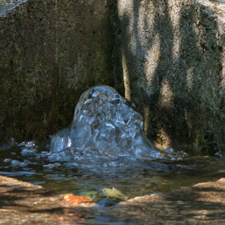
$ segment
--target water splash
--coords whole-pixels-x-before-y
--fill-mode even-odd
[[[143,131],[143,120],[141,115],[137,112],[133,103],[120,96],[116,90],[108,86],[98,86],[96,87],[92,87],[82,94],[76,107],[73,120],[70,126],[60,131],[55,135],[51,139],[50,149],[52,154],[51,157],[52,160],[65,160],[73,159],[80,160],[89,158],[93,160],[97,158],[114,159],[123,157],[133,159],[142,158],[149,159],[162,158],[160,151],[156,150],[149,140],[148,140]]]

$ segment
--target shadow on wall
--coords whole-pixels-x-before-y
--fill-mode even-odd
[[[113,64],[114,34],[112,23],[110,16],[114,10],[113,0],[95,2],[91,1],[57,1],[53,0],[45,1],[24,1],[24,4],[19,5],[13,10],[8,12],[3,17],[4,9],[7,5],[19,4],[17,0],[8,3],[8,1],[0,2],[0,26],[1,30],[0,39],[0,106],[1,110],[0,117],[0,142],[6,141],[12,137],[18,142],[37,139],[42,140],[66,126],[70,123],[73,117],[74,108],[81,94],[89,87],[101,84],[106,84],[114,87],[114,79],[112,71]]]
[[[184,3],[180,2],[176,4],[166,0],[141,1],[136,0],[131,3],[126,3],[126,8],[123,2],[118,1],[118,7],[119,27],[117,31],[118,42],[121,42],[121,57],[124,79],[125,93],[126,97],[130,97],[144,117],[145,127],[145,131],[149,138],[156,141],[158,147],[165,148],[169,146],[174,147],[201,149],[213,154],[218,148],[221,152],[225,152],[225,133],[224,129],[225,119],[225,108],[224,104],[225,94],[225,90],[222,84],[223,77],[222,70],[222,38],[218,36],[218,30],[214,12],[204,5],[198,4]]]

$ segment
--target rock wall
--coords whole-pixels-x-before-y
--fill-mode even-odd
[[[0,117],[0,140],[7,139],[13,136],[18,141],[29,139],[41,139],[69,124],[73,115],[74,108],[82,92],[89,87],[99,84],[106,84],[114,86],[113,67],[114,33],[112,29],[112,18],[114,7],[111,3],[111,0],[102,0],[98,1],[86,0],[73,1],[71,0],[11,0],[13,1],[1,0],[0,5],[0,105],[1,110]]]
[[[225,152],[225,46],[224,38],[225,28],[225,4],[221,2],[201,0],[134,0],[130,1],[126,0],[102,0],[98,1],[86,0],[75,1],[69,0],[47,0],[43,1],[27,0],[1,0],[0,5],[0,104],[1,109],[0,118],[0,140],[11,137],[21,140],[37,138],[41,139],[69,124],[77,101],[82,92],[91,86],[102,84],[113,86],[136,104],[139,110],[144,117],[144,129],[149,138],[155,141],[155,145],[160,148],[175,147],[200,149],[213,153],[218,149],[221,153]]]
[[[225,29],[225,4],[213,1],[169,0],[135,0],[131,1],[125,0],[118,0],[118,26],[116,31],[117,43],[117,55],[120,59],[117,64],[118,73],[123,73],[125,92],[125,96],[135,103],[145,119],[145,131],[150,139],[156,141],[156,145],[160,148],[171,146],[186,148],[201,149],[212,153],[218,149],[225,154],[225,47],[224,37]]]

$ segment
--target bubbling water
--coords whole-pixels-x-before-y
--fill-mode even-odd
[[[161,152],[155,149],[151,142],[148,140],[143,131],[143,118],[136,110],[134,104],[121,96],[120,96],[118,92],[111,87],[107,86],[98,86],[87,89],[87,91],[82,94],[75,109],[73,120],[69,127],[61,130],[52,137],[50,147],[52,161],[67,161],[72,159],[79,161],[89,159],[89,160],[108,159],[108,160],[125,158],[126,159],[155,159],[162,158]]]

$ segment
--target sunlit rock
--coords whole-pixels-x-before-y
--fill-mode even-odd
[[[54,156],[55,160],[66,159],[70,157],[78,160],[87,158],[92,159],[99,158],[99,157],[108,159],[121,157],[140,158],[161,158],[161,151],[155,150],[151,142],[146,137],[143,131],[143,120],[141,115],[136,111],[133,103],[120,96],[112,87],[104,86],[98,86],[96,87],[92,87],[82,94],[76,107],[72,123],[69,127],[62,130],[52,137],[51,142],[50,149]]]

